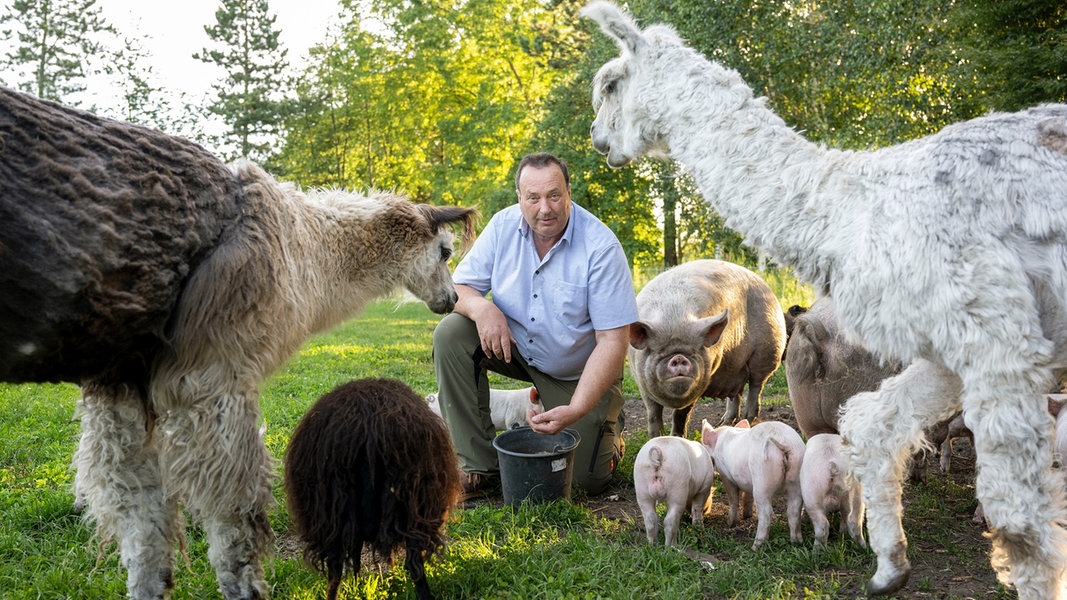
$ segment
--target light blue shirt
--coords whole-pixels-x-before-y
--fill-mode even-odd
[[[577,380],[596,344],[595,332],[629,325],[638,319],[632,276],[622,246],[612,231],[588,211],[572,202],[570,217],[561,240],[540,260],[528,227],[517,203],[500,211],[492,217],[454,273],[454,283],[470,286],[484,295],[492,291],[492,300],[506,317],[518,351],[530,366],[561,380]]]

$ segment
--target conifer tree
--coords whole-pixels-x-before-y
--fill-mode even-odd
[[[3,26],[2,33],[8,49],[0,59],[0,64],[7,72],[16,74],[13,80],[4,83],[46,99],[76,104],[71,96],[85,90],[85,79],[102,71],[102,67],[91,64],[94,58],[103,55],[107,45],[104,41],[107,35],[116,35],[116,30],[104,18],[95,0],[14,0],[7,11],[0,15],[0,22]]]
[[[205,48],[193,57],[205,62],[215,64],[226,73],[225,77],[213,86],[217,98],[208,108],[209,112],[221,117],[230,129],[224,139],[233,149],[234,154],[264,161],[269,157],[279,131],[283,104],[281,95],[288,86],[285,74],[288,66],[286,59],[287,50],[279,42],[279,30],[274,28],[277,17],[270,12],[267,0],[222,0],[215,14],[216,24],[204,26],[205,31],[215,43],[215,48]]]

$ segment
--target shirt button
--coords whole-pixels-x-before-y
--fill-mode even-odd
[[[533,343],[534,340],[532,339],[528,339],[528,343]]]
[[[536,319],[533,317],[530,318],[531,322],[534,322]]]
[[[539,295],[535,293],[534,295],[533,293],[533,298],[535,298],[535,300],[538,296]]]

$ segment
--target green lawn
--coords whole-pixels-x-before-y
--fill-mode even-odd
[[[449,546],[427,566],[431,585],[440,598],[749,598],[828,598],[853,596],[873,567],[873,556],[844,540],[821,549],[789,544],[784,518],[776,519],[768,544],[753,553],[749,536],[724,535],[714,524],[699,530],[683,525],[680,543],[720,557],[736,557],[709,571],[680,552],[646,545],[641,522],[605,519],[578,500],[516,510],[486,505],[458,511],[449,526]],[[114,546],[98,549],[91,531],[72,510],[70,459],[77,444],[78,426],[73,410],[79,389],[71,385],[0,385],[0,598],[120,598],[126,582]],[[341,382],[362,377],[391,377],[407,382],[421,395],[436,390],[429,348],[432,331],[439,318],[421,304],[384,301],[372,304],[364,315],[309,341],[286,367],[265,383],[262,398],[268,446],[280,460],[293,428],[312,401]],[[278,505],[271,520],[283,544],[267,571],[273,598],[321,598],[326,582],[303,565],[287,534],[288,522],[280,480],[275,488]],[[179,558],[174,599],[218,598],[202,532],[192,523],[188,528],[188,566]],[[351,598],[414,598],[413,589],[401,565],[391,569],[365,569],[357,579],[348,578],[341,590]],[[767,404],[787,403],[784,375],[780,368],[767,392]],[[632,482],[632,459],[645,436],[639,432],[628,440],[629,455],[619,477]],[[973,490],[949,485],[932,491],[938,501],[954,497],[964,503]],[[629,398],[638,394],[628,373],[623,388]],[[627,429],[640,432],[644,428],[631,424]],[[935,505],[923,510],[944,510]]]

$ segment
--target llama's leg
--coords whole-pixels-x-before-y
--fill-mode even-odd
[[[271,488],[273,461],[263,443],[257,398],[254,390],[241,393],[229,393],[188,402],[189,408],[182,410],[170,409],[159,421],[165,433],[162,455],[166,483],[172,491],[183,498],[194,517],[202,522],[209,545],[208,558],[215,570],[222,595],[228,600],[267,598],[261,559],[271,551],[274,538],[266,513],[273,503]]]
[[[992,545],[991,561],[1001,581],[1014,584],[1021,599],[1063,598],[1067,555],[1067,534],[1062,526],[1067,515],[1062,476],[1052,468],[1053,423],[1046,409],[1043,379],[1030,372],[1032,383],[1015,374],[983,372],[966,381],[963,399],[965,422],[972,432],[976,454],[976,493],[990,526]]]
[[[99,387],[88,385],[79,403],[81,418],[81,440],[73,461],[77,470],[78,494],[85,501],[88,517],[96,522],[98,535],[103,542],[115,540],[119,546],[121,561],[127,572],[127,594],[131,599],[157,599],[167,597],[173,585],[172,577],[174,544],[180,535],[181,521],[176,504],[164,494],[159,468],[157,449],[151,437],[160,431],[153,431],[148,422],[144,397],[132,387],[122,386]]]
[[[900,374],[884,381],[879,391],[858,394],[847,401],[841,412],[839,427],[845,444],[843,448],[862,487],[866,509],[870,545],[877,555],[878,569],[866,587],[870,595],[889,594],[901,588],[910,576],[910,565],[906,556],[906,540],[901,523],[902,504],[901,499],[903,478],[909,459],[924,443],[924,428],[950,416],[959,406],[960,380],[946,369],[924,360],[917,360]]]

